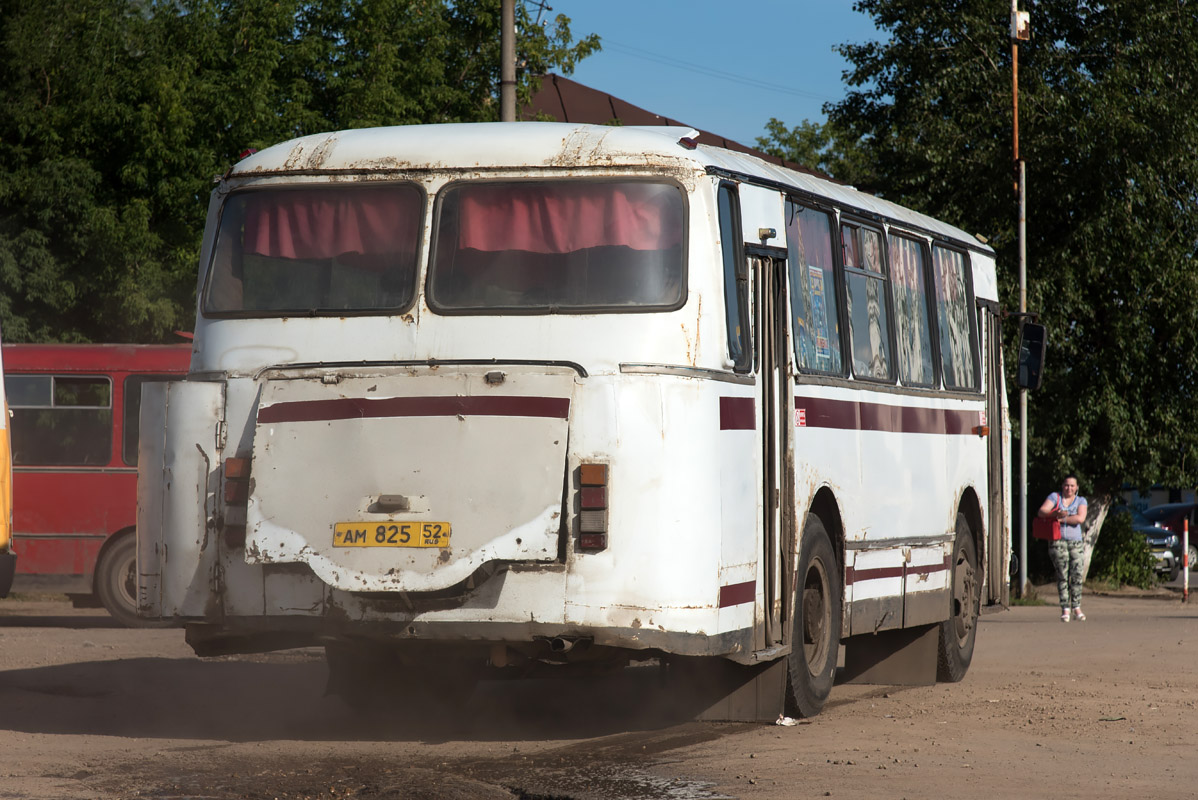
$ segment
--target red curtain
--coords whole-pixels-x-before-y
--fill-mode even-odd
[[[374,189],[336,190],[326,186],[316,189],[290,190],[249,194],[245,196],[245,212],[243,252],[270,257],[296,259],[327,259],[348,253],[371,254],[411,253],[415,251],[421,212],[421,194],[413,189]]]
[[[511,184],[479,185],[460,188],[459,247],[491,252],[510,250],[561,254],[604,245],[621,245],[637,250],[663,250],[680,243],[682,228],[681,197],[673,187],[651,184],[573,184],[556,185],[537,184],[524,186]]]

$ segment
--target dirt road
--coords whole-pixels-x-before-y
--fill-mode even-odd
[[[308,650],[263,656],[199,660],[190,653],[179,630],[128,630],[115,627],[101,611],[77,610],[54,598],[0,601],[0,798],[39,800],[138,798],[428,800],[617,800],[621,798],[1032,798],[1191,798],[1198,793],[1198,602],[1182,605],[1176,593],[1157,598],[1089,597],[1086,623],[1060,623],[1054,606],[1024,607],[983,618],[973,666],[963,683],[925,688],[838,685],[823,715],[795,727],[678,722],[659,708],[656,670],[642,668],[598,684],[555,681],[483,684],[460,716],[405,723],[383,717],[364,720],[324,693],[325,669],[320,652]]]

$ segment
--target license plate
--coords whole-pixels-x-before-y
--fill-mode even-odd
[[[339,522],[334,525],[333,546],[338,547],[416,547],[441,548],[449,545],[451,527],[449,522],[405,521],[407,522]]]

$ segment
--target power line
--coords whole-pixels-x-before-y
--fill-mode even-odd
[[[837,99],[822,94],[806,91],[716,69],[711,67],[666,56],[609,39],[605,37],[601,39],[602,48],[685,71],[693,72],[726,81],[765,90],[798,97],[827,101],[833,101]]]
[[[533,23],[536,25],[540,25],[544,12],[554,10],[545,0],[523,0],[525,7],[531,5],[537,8],[536,18]]]

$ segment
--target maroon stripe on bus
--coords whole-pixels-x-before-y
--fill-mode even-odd
[[[974,434],[974,426],[980,423],[979,412],[904,406],[894,406],[866,402],[807,397],[796,397],[795,404],[800,427],[814,427],[852,430],[953,435]]]
[[[909,565],[906,570],[908,575],[913,575],[930,574],[942,571],[947,571],[950,567],[950,558],[946,555],[941,564],[933,564],[913,566]]]
[[[568,418],[569,398],[513,396],[431,396],[426,397],[368,398],[343,398],[323,400],[284,402],[260,408],[257,417],[259,423],[331,421],[364,418],[443,416],[492,416]]]
[[[856,582],[878,579],[889,578],[902,577],[904,573],[904,566],[863,569],[857,569],[851,566],[846,568],[846,572],[845,581],[846,585],[852,585]]]
[[[946,555],[941,563],[935,564],[911,566],[905,565],[865,569],[856,569],[850,566],[846,568],[845,582],[846,586],[862,581],[880,579],[902,577],[906,575],[924,575],[948,570],[950,566],[950,558]]]
[[[742,583],[721,586],[719,592],[719,607],[721,608],[753,602],[755,597],[755,580]]]
[[[755,430],[755,400],[751,397],[720,397],[720,430]]]

